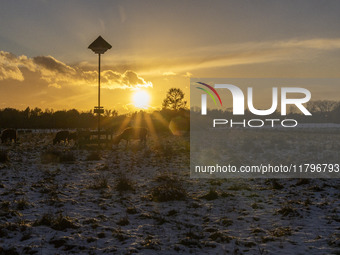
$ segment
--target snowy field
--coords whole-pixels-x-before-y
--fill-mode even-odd
[[[40,132],[21,135],[17,145],[1,145],[0,166],[0,254],[216,254],[340,254],[340,179],[189,179],[189,138],[167,137],[149,139],[146,148],[139,146],[138,141],[127,148],[123,146],[99,153],[94,150],[77,149],[71,144],[52,146],[53,135]],[[283,149],[290,150],[293,158],[295,152],[289,142]],[[262,153],[271,149],[268,145]],[[305,144],[308,148],[308,139],[304,139]],[[336,150],[340,147],[331,147],[330,150]],[[239,159],[247,155],[238,155]],[[247,151],[257,157],[252,151]]]

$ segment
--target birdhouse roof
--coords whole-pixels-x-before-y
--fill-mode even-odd
[[[98,54],[102,54],[107,51],[107,50],[112,48],[112,46],[100,36],[97,39],[91,43],[88,48],[92,50],[96,53]]]

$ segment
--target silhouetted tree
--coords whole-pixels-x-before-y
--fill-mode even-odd
[[[105,117],[114,117],[118,116],[118,112],[117,110],[105,109],[104,116]]]
[[[181,89],[177,88],[171,88],[167,93],[162,105],[163,107],[163,109],[168,109],[172,110],[177,111],[181,109],[185,109],[186,107],[187,102],[184,99],[184,95],[185,95]]]
[[[318,100],[316,101],[310,101],[307,103],[307,107],[310,111],[315,112],[327,113],[332,111],[338,106],[339,102],[330,100]]]

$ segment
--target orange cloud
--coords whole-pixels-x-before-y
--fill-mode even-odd
[[[0,51],[0,80],[12,79],[24,82],[25,78],[21,68],[25,68],[32,72],[38,73],[40,79],[47,82],[49,87],[60,88],[64,86],[80,85],[91,86],[97,85],[98,71],[84,70],[81,65],[70,66],[58,60],[51,56],[39,56],[32,58],[28,58],[25,56],[20,56],[18,57],[8,52]],[[111,70],[103,70],[101,73],[101,86],[110,89],[133,89],[141,87],[151,87],[154,85],[149,81],[147,81],[135,72],[131,70],[127,70],[122,73]]]

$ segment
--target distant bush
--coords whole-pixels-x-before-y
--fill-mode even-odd
[[[0,150],[0,161],[1,163],[5,163],[9,161],[8,152],[9,151],[4,150]]]

